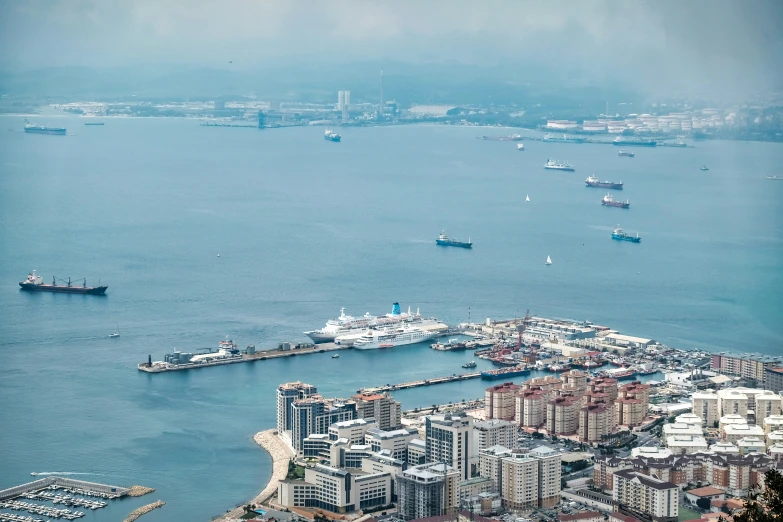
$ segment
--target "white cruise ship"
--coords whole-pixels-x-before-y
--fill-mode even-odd
[[[334,342],[338,336],[361,333],[372,327],[394,326],[401,322],[421,320],[421,316],[418,310],[415,314],[411,313],[410,306],[407,313],[401,313],[401,311],[399,303],[393,303],[392,313],[381,316],[374,316],[368,313],[361,317],[357,318],[345,314],[345,308],[340,308],[341,315],[336,319],[328,320],[325,327],[317,330],[304,332],[315,344],[319,343]]]
[[[385,348],[389,348],[397,346],[420,343],[427,341],[435,337],[436,333],[423,330],[416,327],[406,326],[399,328],[389,328],[381,330],[371,330],[367,332],[354,342],[353,348],[363,350]]]
[[[403,321],[403,326],[412,327],[423,330],[439,332],[446,327],[439,320],[432,318],[426,319],[415,316]],[[350,330],[339,334],[335,338],[333,342],[337,345],[349,347],[353,346],[356,341],[373,329],[370,328]],[[389,328],[394,328],[394,326],[390,326]]]

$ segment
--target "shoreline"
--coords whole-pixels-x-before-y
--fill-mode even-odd
[[[288,447],[276,434],[277,429],[269,429],[257,433],[252,439],[272,457],[272,473],[269,480],[260,493],[242,505],[253,504],[259,506],[277,492],[278,482],[286,478],[288,471],[288,463],[294,456]],[[235,508],[224,514],[214,519],[214,522],[227,522],[231,520],[237,519],[245,513],[244,509],[240,506]]]

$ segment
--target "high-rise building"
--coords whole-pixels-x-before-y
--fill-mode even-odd
[[[397,488],[398,501],[397,508],[398,516],[404,520],[408,520],[438,516],[450,513],[457,507],[459,474],[454,468],[441,463],[427,464],[409,468],[397,477]]]
[[[338,110],[342,111],[345,105],[345,91],[340,90],[339,92],[338,90],[338,97],[337,110]]]
[[[474,448],[472,454],[473,456],[478,455],[480,450],[494,446],[516,447],[517,431],[515,424],[511,421],[494,419],[493,420],[481,421],[475,422],[473,426],[473,438]]]
[[[538,507],[545,508],[550,508],[555,506],[560,502],[561,484],[561,465],[562,457],[560,453],[546,446],[542,445],[529,451],[529,455],[538,461]]]
[[[569,435],[577,432],[579,417],[578,413],[579,411],[580,400],[576,397],[570,396],[561,396],[551,400],[547,404],[547,411],[546,424],[548,433],[556,435]]]
[[[279,433],[282,434],[287,431],[290,432],[292,428],[291,406],[295,400],[309,397],[315,395],[317,391],[316,387],[308,384],[296,381],[279,385],[277,391],[277,428]]]
[[[351,398],[356,403],[357,415],[358,418],[374,418],[378,425],[381,430],[393,430],[401,427],[401,404],[387,393],[360,393]]]
[[[617,510],[624,514],[636,515],[640,514],[647,518],[651,518],[653,522],[674,522],[678,521],[679,491],[678,486],[670,482],[664,481],[628,469],[614,472],[613,501]]]
[[[502,487],[502,460],[504,457],[511,456],[512,452],[509,448],[501,446],[493,446],[479,451],[479,472],[480,476],[491,479],[494,491],[500,491]]]
[[[330,426],[338,422],[353,420],[356,414],[356,404],[351,401],[344,402],[336,399],[325,399],[317,394],[311,397],[295,400],[291,406],[291,414],[292,418],[291,429],[291,443],[294,450],[298,452],[302,451],[303,440],[312,434],[326,434]]]
[[[577,393],[583,393],[587,387],[587,375],[583,372],[579,370],[571,370],[562,374],[563,384],[562,389]]]
[[[539,461],[526,454],[514,454],[501,459],[502,470],[501,497],[504,509],[515,511],[529,510],[538,507],[539,475]]]
[[[715,393],[707,392],[695,392],[692,397],[692,402],[693,406],[692,410],[694,415],[698,416],[702,420],[702,425],[711,429],[720,418],[718,404],[718,397]]]
[[[641,425],[644,419],[647,409],[643,403],[637,399],[618,399],[614,404],[614,425],[633,427]]]
[[[543,425],[547,417],[547,403],[550,397],[554,392],[541,389],[528,389],[516,396],[516,420],[521,426],[538,428]]]
[[[384,96],[383,89],[384,85],[383,70],[380,70],[380,95],[378,111],[378,119],[383,119],[384,103]]]
[[[490,419],[515,420],[516,397],[522,389],[522,386],[513,384],[512,382],[507,382],[486,389],[485,394],[484,412],[486,419]],[[518,418],[516,422],[520,422]]]
[[[431,463],[445,463],[459,471],[460,480],[466,480],[471,477],[471,469],[470,464],[473,450],[472,443],[472,418],[467,416],[464,412],[454,414],[442,415],[431,415],[426,417],[425,427],[426,431],[426,462]]]
[[[599,442],[603,436],[611,433],[614,426],[614,411],[603,404],[597,404],[593,403],[587,405],[580,409],[579,414],[579,430],[578,428],[579,439],[584,442]]]

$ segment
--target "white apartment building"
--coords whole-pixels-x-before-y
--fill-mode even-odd
[[[708,446],[706,439],[702,436],[686,435],[672,435],[665,438],[665,445],[675,455],[689,454],[707,450]]]
[[[408,460],[408,446],[411,441],[418,438],[418,431],[414,428],[404,428],[395,430],[385,431],[378,428],[369,428],[365,434],[365,443],[370,445],[373,452],[388,451],[393,458],[406,461]]]
[[[741,439],[747,437],[756,437],[762,439],[766,438],[763,428],[757,425],[737,424],[728,424],[722,428],[724,435],[724,440],[727,442],[736,443]]]
[[[495,447],[486,448],[479,451],[479,472],[480,476],[488,478],[492,481],[493,485],[495,491],[500,491],[502,486],[502,459],[513,454],[509,448],[501,446],[493,446]]]
[[[408,452],[407,463],[413,466],[421,465],[426,463],[426,444],[424,440],[419,438],[415,438],[408,443]]]
[[[331,425],[328,430],[329,439],[333,441],[340,439],[345,439],[351,444],[365,444],[365,436],[368,430],[373,428],[377,428],[377,424],[373,418],[358,418],[354,419],[338,422]]]
[[[438,415],[431,415],[426,417],[425,425],[426,433],[426,463],[445,463],[458,470],[461,480],[467,480],[471,475],[471,459],[473,450],[472,439],[473,433],[472,418],[460,412],[460,414]]]
[[[517,431],[516,425],[510,421],[493,419],[495,420],[478,421],[473,424],[473,447],[472,455],[478,455],[479,451],[497,445],[508,447],[516,447]]]
[[[783,430],[783,415],[771,415],[763,419],[762,425],[766,434],[774,431]]]
[[[675,522],[678,518],[679,496],[679,489],[677,485],[667,482],[628,469],[618,471],[614,473],[613,489],[612,493],[614,502],[619,510],[626,509],[640,513],[652,518],[653,522]]]
[[[560,501],[561,483],[561,454],[553,449],[543,445],[531,450],[529,454],[539,462],[538,471],[538,506],[542,508],[550,508],[557,505]]]
[[[281,505],[288,507],[305,507],[325,509],[337,513],[347,513],[362,509],[391,504],[392,494],[391,476],[389,473],[367,474],[360,471],[351,472],[321,465],[306,468],[304,480],[286,480],[278,482],[278,500]]]
[[[715,422],[719,420],[720,417],[718,403],[718,397],[715,393],[701,392],[697,392],[692,395],[693,414],[699,417],[704,427],[713,428]]]
[[[686,424],[676,422],[672,424],[663,424],[663,433],[664,437],[675,435],[688,435],[699,436],[703,434],[701,425],[697,426],[690,424]]]

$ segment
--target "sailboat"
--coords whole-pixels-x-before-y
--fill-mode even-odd
[[[115,332],[109,334],[109,338],[116,338],[120,336],[120,334],[119,329],[117,325],[115,325]]]
[[[526,200],[524,201],[529,202],[530,202],[530,200],[529,195],[526,195]]]
[[[545,264],[547,265],[551,265],[552,263],[550,256],[548,254]]]

